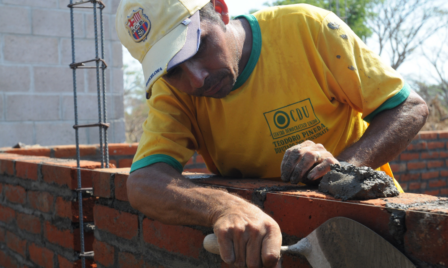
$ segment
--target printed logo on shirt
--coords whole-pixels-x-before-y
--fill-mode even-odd
[[[315,113],[310,99],[306,99],[280,108],[275,110],[264,113],[265,118],[270,130],[273,139],[279,139],[297,132],[306,130],[318,125],[320,122]]]

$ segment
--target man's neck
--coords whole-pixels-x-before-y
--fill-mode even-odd
[[[235,20],[231,20],[230,24],[237,43],[237,49],[240,56],[239,63],[238,62],[239,74],[237,75],[241,75],[250,57],[252,49],[253,36],[252,35],[252,30],[248,21],[244,18],[240,18]]]

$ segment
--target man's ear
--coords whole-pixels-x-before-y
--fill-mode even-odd
[[[230,16],[228,12],[228,8],[226,2],[225,4],[225,0],[212,0],[212,2],[215,8],[215,10],[221,17],[224,23],[225,24],[227,25],[230,21]]]

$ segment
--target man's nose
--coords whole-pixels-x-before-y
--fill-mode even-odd
[[[189,79],[190,85],[193,89],[197,89],[203,87],[205,82],[205,80],[208,75],[208,73],[199,62],[193,60],[189,60],[182,64],[182,70],[186,75]]]

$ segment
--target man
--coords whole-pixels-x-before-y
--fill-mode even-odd
[[[307,5],[298,5],[271,8],[230,21],[224,0],[140,0],[122,0],[118,9],[116,25],[120,40],[142,64],[146,81],[150,110],[127,184],[130,204],[149,217],[167,224],[212,226],[218,238],[222,260],[238,267],[275,267],[279,265],[281,234],[278,224],[257,207],[238,197],[220,190],[196,186],[181,175],[182,168],[195,151],[199,152],[212,172],[225,176],[263,178],[278,178],[291,183],[310,183],[319,179],[330,170],[330,165],[343,161],[358,166],[367,166],[391,173],[387,163],[399,154],[424,124],[428,111],[423,100],[409,88],[395,71],[381,62],[337,16],[330,12]]]

